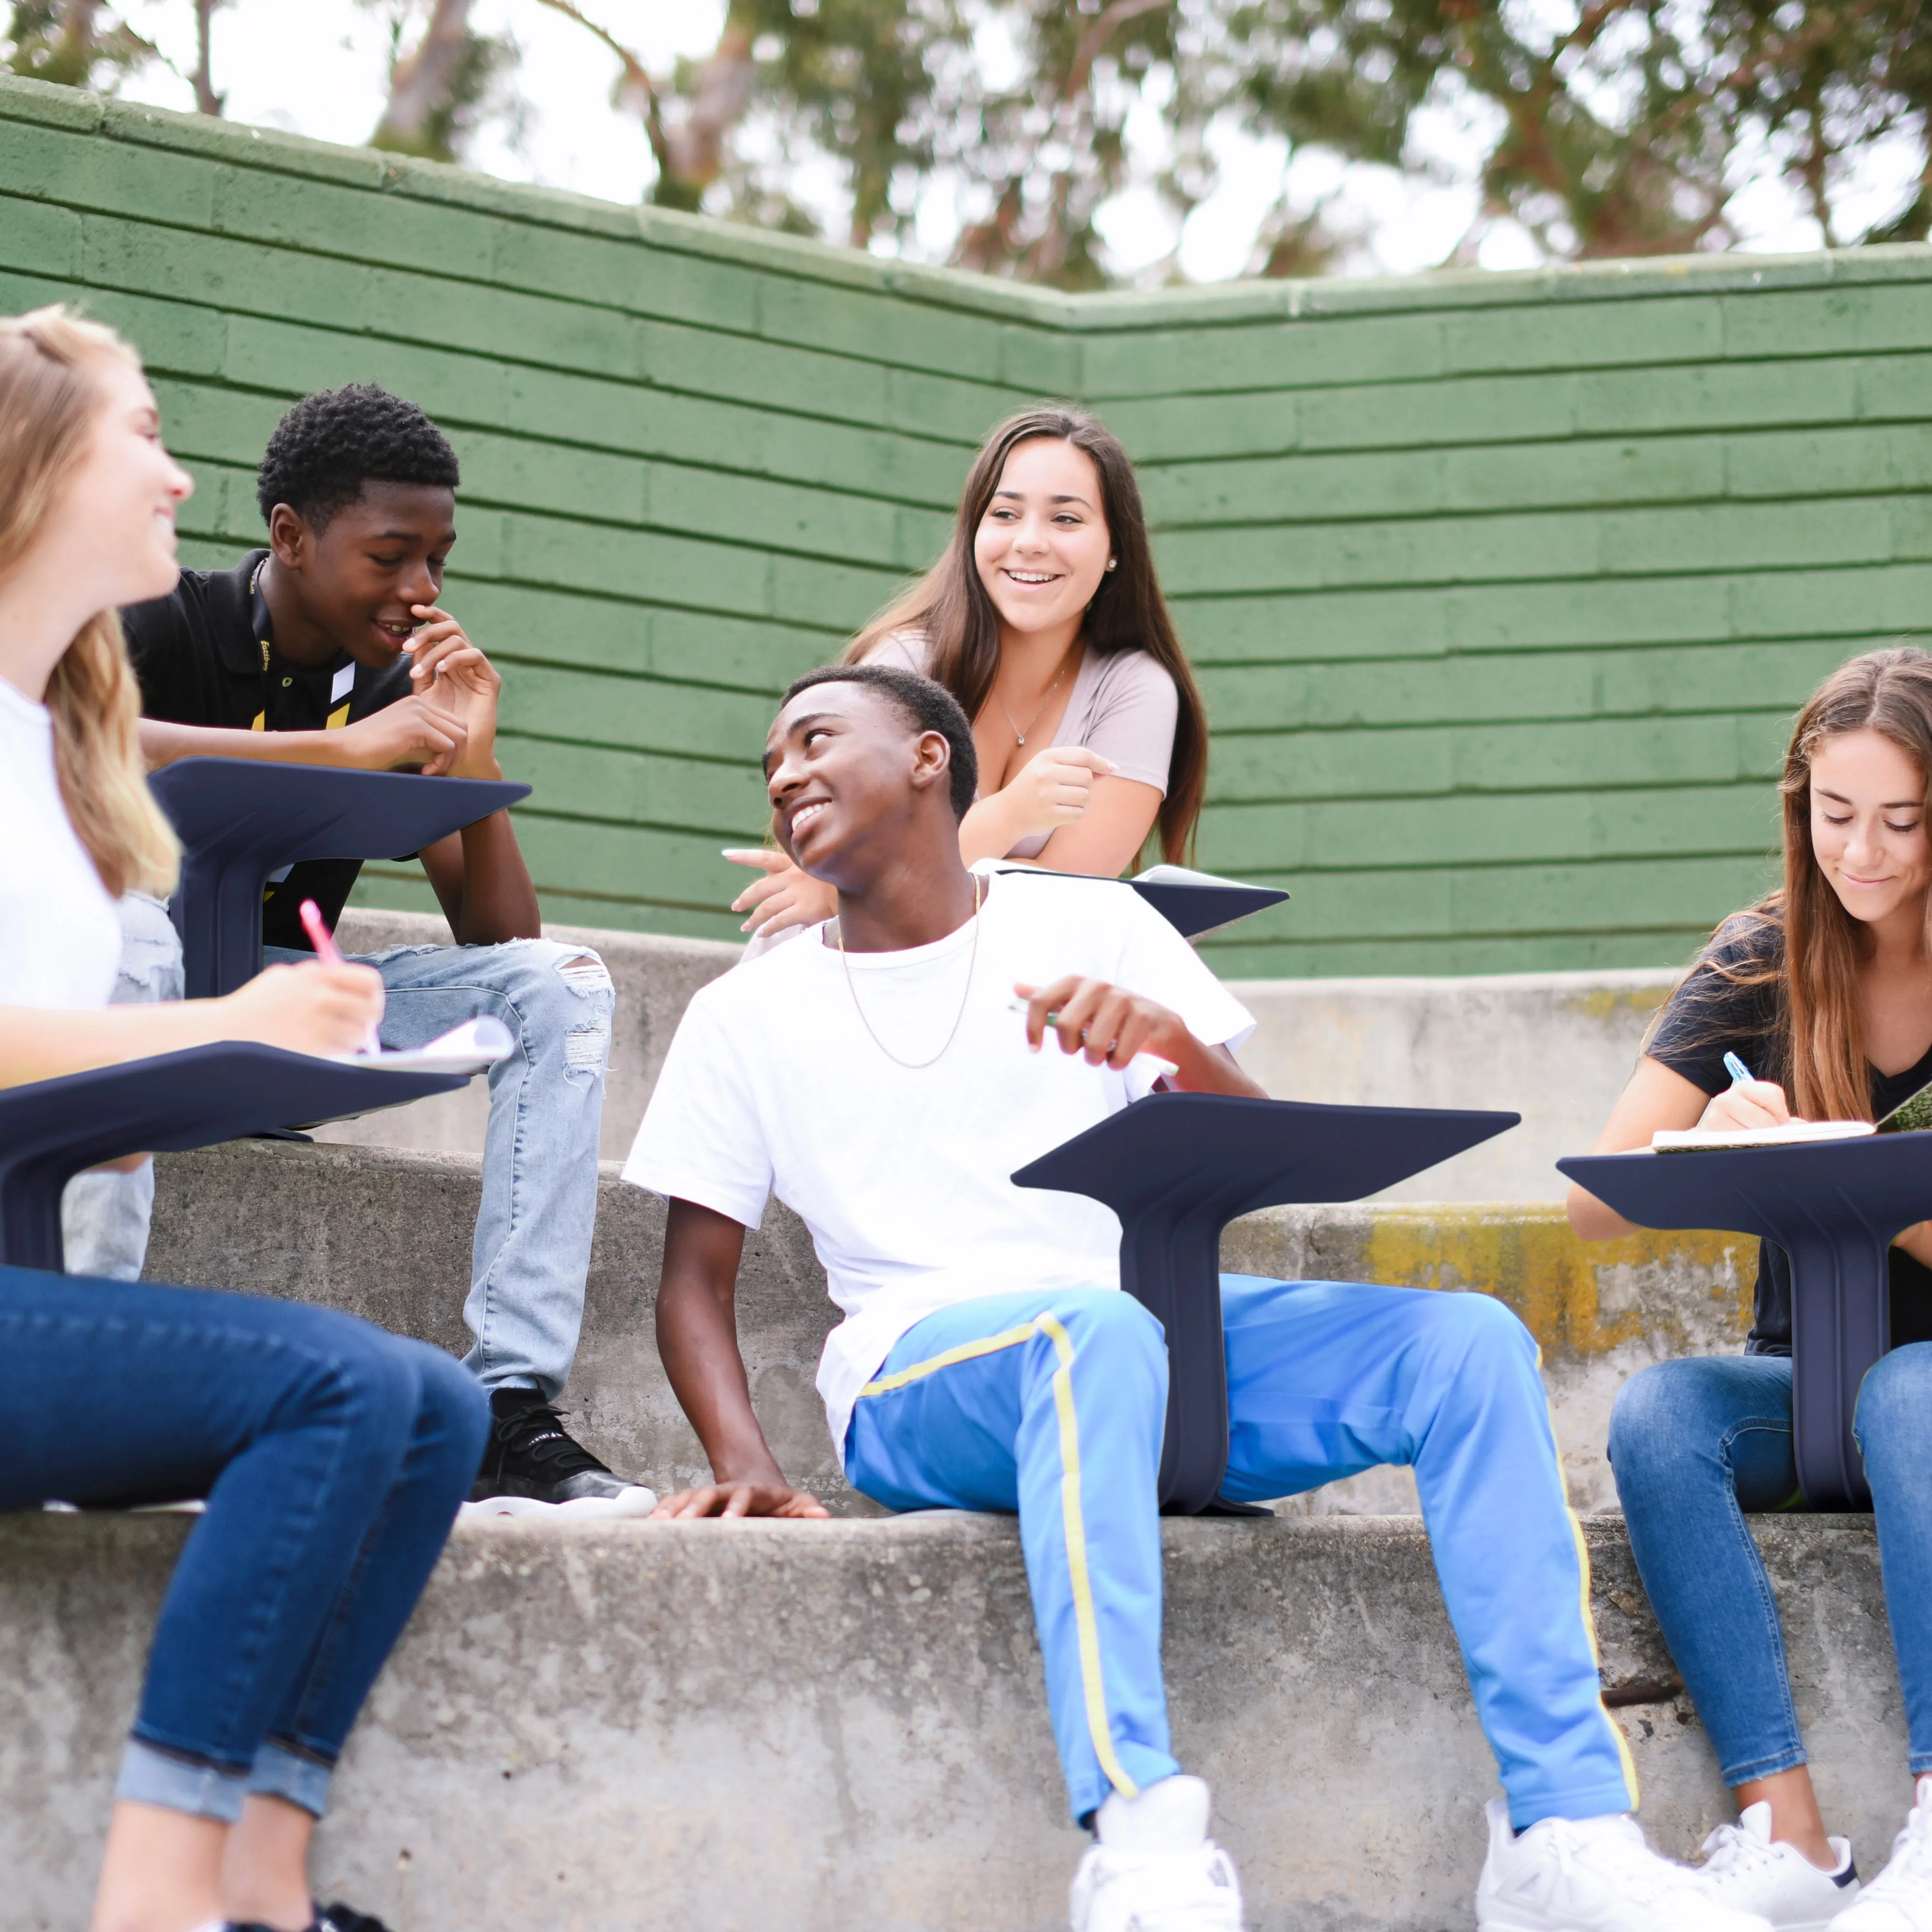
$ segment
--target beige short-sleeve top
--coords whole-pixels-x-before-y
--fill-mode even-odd
[[[1062,717],[1052,742],[1055,746],[1082,746],[1109,760],[1120,776],[1167,791],[1179,701],[1172,676],[1149,652],[1136,649],[1101,655],[1089,647],[1084,652]],[[928,644],[919,634],[901,632],[882,639],[867,661],[892,664],[928,676]],[[1006,856],[1022,860],[1034,858],[1045,846],[1050,832],[1023,838]]]

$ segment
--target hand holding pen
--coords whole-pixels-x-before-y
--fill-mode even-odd
[[[316,903],[311,898],[302,901],[298,910],[301,922],[320,962],[332,967],[347,964]],[[358,1051],[364,1054],[375,1055],[382,1050],[376,1026],[372,1023]]]
[[[1730,1129],[1760,1129],[1784,1124],[1792,1118],[1783,1089],[1777,1083],[1756,1079],[1741,1058],[1733,1052],[1725,1052],[1723,1064],[1732,1082],[1730,1088],[1712,1098],[1698,1124],[1700,1126]]]

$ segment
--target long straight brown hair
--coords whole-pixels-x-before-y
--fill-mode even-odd
[[[998,615],[976,566],[975,538],[1011,453],[1022,442],[1045,437],[1066,442],[1090,458],[1100,478],[1102,512],[1116,562],[1088,605],[1083,631],[1087,645],[1100,656],[1136,649],[1148,651],[1170,674],[1178,692],[1178,710],[1168,784],[1156,822],[1164,857],[1182,863],[1190,850],[1207,782],[1208,733],[1204,707],[1154,572],[1140,494],[1131,461],[1115,436],[1091,414],[1066,407],[1043,405],[1012,416],[993,430],[973,463],[964,485],[952,535],[940,560],[926,576],[874,617],[844,654],[843,663],[860,662],[892,633],[918,632],[928,641],[930,673],[975,720],[992,695],[1000,663]]]
[[[1867,944],[1861,924],[1847,912],[1820,866],[1812,842],[1810,782],[1813,760],[1826,741],[1850,732],[1873,730],[1897,745],[1918,766],[1928,822],[1932,824],[1932,655],[1912,646],[1867,652],[1846,662],[1825,680],[1798,715],[1781,777],[1784,879],[1782,887],[1724,922],[1712,944],[1741,938],[1761,963],[1726,966],[1705,957],[1712,972],[1732,984],[1776,986],[1786,1078],[1795,1112],[1807,1118],[1871,1119],[1873,1111],[1858,979]],[[1928,893],[1922,944],[1932,954],[1932,893]],[[1782,928],[1782,948],[1763,943]]]

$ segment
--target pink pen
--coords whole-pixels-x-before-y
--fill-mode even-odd
[[[323,962],[336,966],[346,963],[321,914],[317,903],[310,898],[302,902],[298,909],[299,918],[319,958]],[[370,1028],[362,1051],[372,1054],[381,1052],[380,1042],[375,1028]]]

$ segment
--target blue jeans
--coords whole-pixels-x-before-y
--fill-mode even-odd
[[[332,1769],[362,1700],[417,1602],[479,1462],[488,1426],[487,1403],[473,1379],[442,1352],[330,1311],[232,1294],[0,1268],[0,1358],[7,1366],[0,1406],[0,1510],[34,1510],[49,1501],[107,1506],[206,1496],[208,1506],[188,1538],[158,1621],[146,1684],[117,1790],[121,1797],[232,1822],[250,1791],[278,1795],[320,1815]]]
[[[62,1193],[62,1226],[65,1268],[68,1272],[130,1281],[139,1279],[144,1263],[152,1217],[155,1180],[152,1160],[130,1172],[92,1172],[74,1176]],[[180,1000],[184,992],[181,947],[164,901],[142,892],[130,891],[118,902],[123,946],[111,1004],[148,1004]]]
[[[1751,1782],[1805,1763],[1807,1756],[1795,1715],[1778,1608],[1744,1514],[1802,1508],[1792,1451],[1792,1364],[1788,1358],[1753,1355],[1666,1361],[1641,1372],[1623,1387],[1612,1413],[1608,1448],[1636,1562],[1670,1651],[1713,1743],[1727,1785]],[[1874,1500],[1888,1615],[1904,1693],[1912,1774],[1932,1771],[1932,1342],[1896,1348],[1869,1371],[1859,1394],[1854,1424]]]
[[[1383,1462],[1413,1465],[1446,1604],[1516,1824],[1626,1811],[1637,1799],[1624,1739],[1600,1702],[1583,1544],[1568,1508],[1532,1338],[1504,1305],[1485,1295],[1223,1276],[1231,1441],[1225,1496],[1253,1502],[1297,1493]],[[924,1319],[902,1336],[856,1405],[847,1440],[846,1472],[856,1487],[894,1510],[944,1507],[1017,1512],[1045,1666],[1051,1717],[1076,1817],[1173,1773],[1160,1658],[1162,1573],[1156,1490],[1166,1402],[1167,1360],[1160,1324],[1117,1289],[1000,1294],[958,1304]]]
[[[533,1387],[554,1399],[566,1383],[578,1342],[596,1207],[599,1134],[615,993],[608,971],[594,951],[538,938],[485,946],[410,946],[362,958],[381,974],[388,994],[380,1038],[391,1048],[417,1047],[472,1017],[488,1015],[504,1023],[517,1045],[492,1070],[479,1214],[473,1240],[472,1281],[464,1312],[474,1342],[465,1360],[486,1387]],[[310,954],[268,948],[264,964],[310,959]]]

